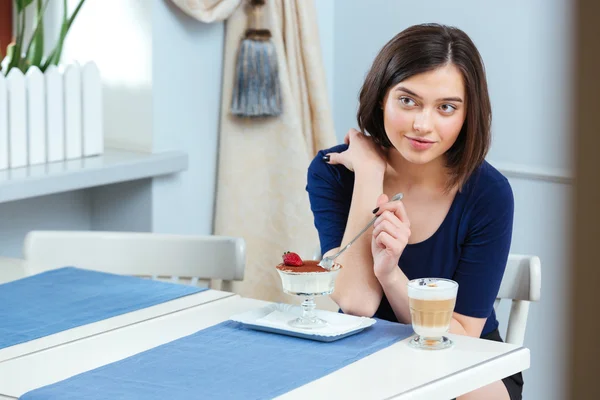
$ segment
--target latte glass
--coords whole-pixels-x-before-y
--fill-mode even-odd
[[[408,293],[410,310],[413,329],[417,336],[411,340],[410,345],[415,348],[433,350],[443,349],[451,347],[453,343],[448,337],[443,335],[448,332],[455,305],[458,288],[458,283],[451,280],[439,278],[423,278],[408,281]]]

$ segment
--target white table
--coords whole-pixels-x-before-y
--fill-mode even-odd
[[[57,346],[91,336],[111,331],[130,325],[140,323],[161,316],[177,312],[209,303],[224,298],[234,296],[234,293],[209,289],[204,291],[186,296],[145,308],[89,324],[64,331],[10,347],[0,349],[0,362],[6,361],[45,349]],[[28,276],[25,261],[21,259],[8,258],[0,257],[0,284],[23,278]]]
[[[530,362],[529,349],[508,344],[483,340],[457,335],[450,335],[455,342],[453,349],[435,352],[419,351],[408,347],[406,339],[345,367],[333,373],[283,395],[284,399],[325,398],[351,398],[447,400],[528,368]],[[0,363],[0,398],[17,398],[25,392],[122,359],[190,334],[228,319],[232,315],[266,305],[266,302],[234,296],[230,296],[201,306],[158,317],[93,336]]]
[[[78,327],[6,348],[0,349],[0,362],[8,360],[87,337],[114,330],[125,326],[142,322],[156,317],[173,313],[235,295],[233,293],[210,289],[204,291],[145,308],[86,325]],[[0,284],[26,277],[26,270],[23,265],[23,260],[15,259],[0,258]]]

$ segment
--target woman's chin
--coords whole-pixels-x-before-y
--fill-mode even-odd
[[[401,156],[407,161],[413,164],[423,165],[427,164],[435,159],[436,155],[429,151],[421,151],[417,152],[410,149],[402,149],[400,152]]]

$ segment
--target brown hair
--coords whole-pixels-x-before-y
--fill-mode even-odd
[[[385,147],[392,147],[384,128],[383,113],[381,106],[386,95],[391,88],[409,77],[436,69],[449,64],[455,65],[462,73],[466,91],[466,118],[460,133],[455,143],[446,153],[446,164],[451,173],[447,188],[458,186],[459,190],[475,169],[481,165],[488,151],[491,140],[491,109],[483,61],[476,47],[470,38],[460,29],[437,24],[423,24],[410,27],[398,34],[385,45],[376,57],[360,91],[357,119],[361,131],[369,133],[375,142]]]

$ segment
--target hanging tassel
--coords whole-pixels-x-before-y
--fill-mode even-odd
[[[278,71],[277,57],[274,45],[271,40],[271,32],[262,26],[262,14],[265,0],[249,0],[251,8],[250,17],[250,26],[246,31],[241,43],[237,58],[236,72],[231,109],[232,114],[241,117],[256,117],[279,116],[282,112],[281,92]]]

